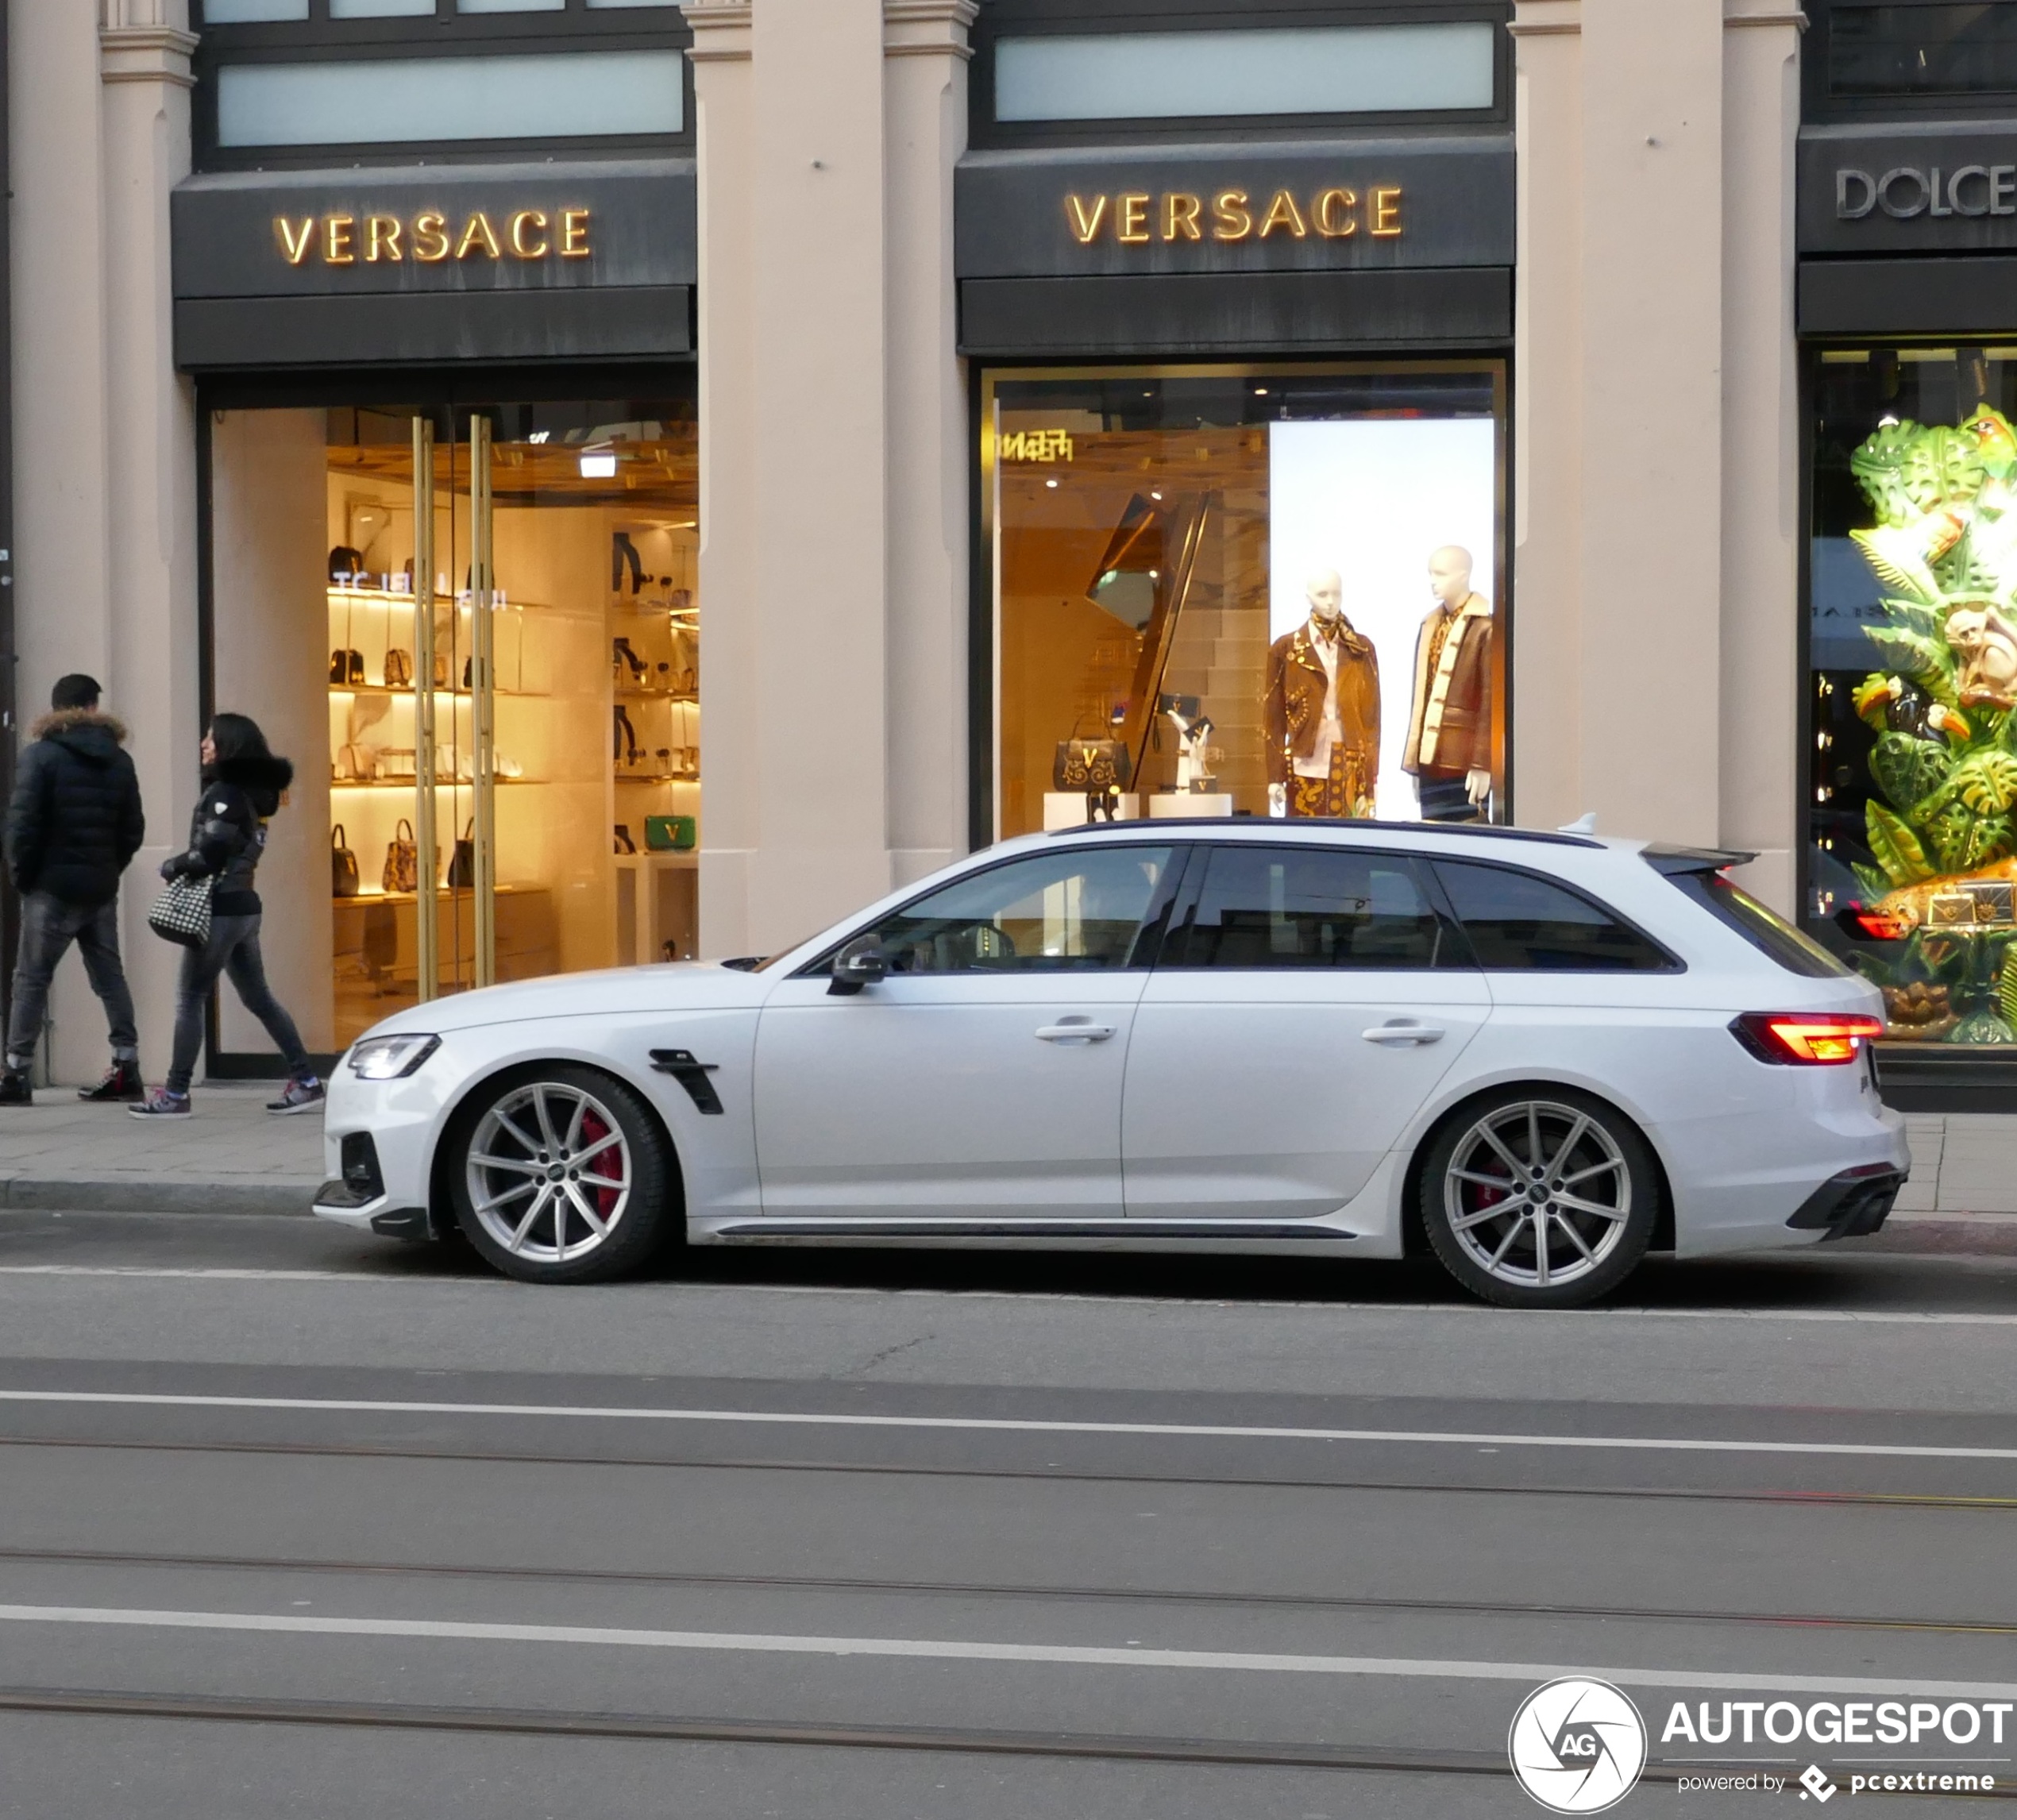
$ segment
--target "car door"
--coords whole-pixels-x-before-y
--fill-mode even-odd
[[[1172,847],[1140,842],[1099,846],[1074,840],[967,873],[874,924],[889,970],[884,979],[850,995],[832,993],[830,955],[778,983],[759,1016],[754,1062],[758,1170],[765,1217],[843,1221],[1091,1220],[1121,1217],[1120,1120],[1124,1065],[1151,942],[1170,894]]]
[[[1335,1210],[1358,1193],[1486,1020],[1491,1004],[1483,981],[1437,905],[1421,866],[1410,856],[1348,846],[1223,842],[1199,850],[1178,924],[1144,991],[1131,1051],[1123,1118],[1126,1203],[1130,1217],[1170,1219],[1313,1217]]]

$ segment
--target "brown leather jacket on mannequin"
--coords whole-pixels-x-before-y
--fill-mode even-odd
[[[1323,720],[1329,678],[1313,646],[1309,622],[1277,640],[1270,647],[1265,673],[1263,717],[1268,783],[1286,785],[1295,763],[1313,758]],[[1340,616],[1337,681],[1338,714],[1347,746],[1359,751],[1367,778],[1377,772],[1380,734],[1380,700],[1377,661],[1372,645]]]
[[[1474,592],[1452,615],[1437,605],[1425,619],[1417,637],[1410,726],[1402,766],[1410,774],[1459,774],[1493,767],[1492,661],[1493,623],[1489,603]],[[1435,653],[1435,634],[1447,626],[1440,651]],[[1432,652],[1437,658],[1432,673]]]

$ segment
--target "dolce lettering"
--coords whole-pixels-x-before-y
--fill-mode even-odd
[[[529,261],[590,257],[591,211],[585,207],[557,210],[523,209],[509,212],[472,211],[457,222],[442,211],[426,210],[405,218],[388,214],[332,214],[302,218],[274,217],[273,227],[279,250],[290,265],[300,266],[313,260],[328,266],[411,262],[431,264],[473,258]]]
[[[1320,190],[1305,201],[1284,187],[1264,199],[1243,189],[1227,189],[1212,194],[1184,192],[1126,192],[1065,197],[1066,224],[1078,245],[1090,245],[1105,239],[1127,246],[1185,241],[1231,243],[1275,237],[1347,240],[1363,232],[1369,238],[1402,237],[1403,187],[1394,184],[1359,191],[1340,186]]]
[[[2017,164],[1968,164],[1945,173],[1940,167],[1900,167],[1878,173],[1856,168],[1838,168],[1836,172],[1835,196],[1838,219],[1860,220],[1877,211],[1894,218],[2005,216],[2017,214]]]

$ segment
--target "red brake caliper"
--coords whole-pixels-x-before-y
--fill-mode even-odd
[[[610,1126],[592,1109],[584,1109],[580,1128],[581,1147],[588,1149],[611,1134]],[[621,1178],[622,1161],[619,1147],[614,1146],[591,1159],[590,1166],[596,1175]],[[621,1190],[619,1187],[591,1185],[598,1214],[606,1218],[612,1213]]]

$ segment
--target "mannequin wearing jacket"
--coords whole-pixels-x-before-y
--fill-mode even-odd
[[[1429,581],[1436,603],[1423,622],[1417,641],[1410,731],[1402,767],[1415,777],[1421,814],[1425,820],[1476,819],[1491,796],[1493,762],[1492,661],[1493,623],[1490,603],[1471,589],[1473,561],[1468,551],[1454,545],[1437,549],[1429,559]]]
[[[1374,814],[1380,735],[1379,687],[1376,657],[1371,642],[1356,632],[1342,612],[1342,582],[1334,571],[1313,576],[1306,586],[1311,614],[1305,623],[1274,642],[1267,655],[1263,714],[1271,809],[1293,816],[1371,818]]]

